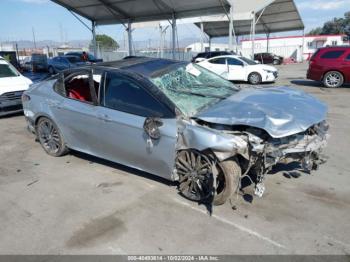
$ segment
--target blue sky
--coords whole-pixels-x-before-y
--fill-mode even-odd
[[[74,17],[65,9],[47,0],[0,0],[0,41],[5,41],[32,40],[32,26],[35,30],[36,40],[51,40],[60,41],[63,37],[63,40],[86,40],[91,38],[90,32]],[[295,0],[306,27],[306,31],[321,25],[326,21],[334,17],[338,17],[343,16],[344,12],[350,11],[350,0]],[[121,42],[125,34],[122,26],[113,25],[115,26],[104,26],[98,27],[98,33],[104,33],[109,35]],[[149,28],[150,29],[136,29],[133,35],[134,40],[138,41],[158,38],[157,30]],[[198,36],[199,40],[199,31],[194,25],[179,25],[178,32],[179,38],[184,38]]]

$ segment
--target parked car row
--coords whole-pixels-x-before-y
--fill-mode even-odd
[[[94,63],[103,62],[103,60],[95,58],[92,54],[82,51],[77,51],[75,52],[69,52],[64,55],[54,57],[49,60],[45,54],[33,54],[29,57],[27,57],[20,63],[22,70],[27,71],[31,71],[35,72],[40,71],[47,71],[51,74],[53,74],[63,70],[83,65],[87,63]]]

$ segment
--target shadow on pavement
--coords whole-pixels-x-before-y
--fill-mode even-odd
[[[113,162],[103,159],[90,155],[81,152],[70,150],[69,154],[81,159],[83,159],[89,162],[89,164],[93,164],[95,163],[103,165],[129,173],[151,180],[170,186],[175,186],[176,184],[177,183],[171,181],[143,171],[139,170]]]

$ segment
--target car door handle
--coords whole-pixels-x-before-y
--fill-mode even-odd
[[[106,114],[97,114],[97,118],[100,120],[104,121],[105,122],[111,122],[111,121],[110,117]]]

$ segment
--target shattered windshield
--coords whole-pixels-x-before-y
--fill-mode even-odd
[[[195,64],[187,64],[151,78],[151,81],[162,90],[169,99],[187,116],[192,116],[196,114],[200,111],[226,98],[239,90],[239,89],[230,82],[215,74]]]

